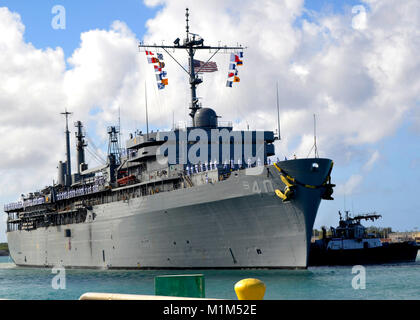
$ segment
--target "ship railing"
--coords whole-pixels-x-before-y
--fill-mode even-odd
[[[41,197],[34,199],[30,199],[23,201],[18,202],[4,205],[4,211],[9,211],[22,209],[33,206],[40,205],[44,204],[46,201],[45,197]]]
[[[186,130],[188,126],[189,127],[193,127],[193,123],[192,120],[190,120],[186,122],[184,121],[179,121],[174,125],[174,129],[177,130]],[[233,122],[231,121],[222,121],[218,120],[218,127],[225,128],[233,128]]]
[[[64,200],[95,193],[102,191],[104,187],[97,184],[90,186],[85,186],[75,189],[70,189],[72,190],[57,193],[57,200]]]
[[[221,121],[219,120],[217,121],[218,127],[229,128],[233,128],[233,122],[231,121]],[[182,129],[185,129],[187,127],[193,127],[193,123],[192,120],[188,120],[188,122],[179,122],[178,125],[181,124],[182,124]]]
[[[45,198],[43,197],[39,197],[41,198],[33,199],[25,200],[24,203],[24,207],[28,207],[33,206],[40,205],[45,203]]]
[[[233,122],[231,121],[218,121],[218,127],[234,128],[233,127]]]
[[[105,185],[105,178],[101,176],[94,178],[94,185],[86,185],[82,187],[78,188],[74,188],[64,192],[59,192],[56,196],[57,200],[61,200],[68,199],[89,194],[98,192],[103,190]],[[29,199],[22,201],[17,202],[4,205],[4,211],[6,212],[15,210],[24,209],[28,207],[45,204],[50,201],[46,199],[50,197],[48,196],[46,197],[39,197],[35,199]]]
[[[184,171],[184,175],[192,175],[208,171],[216,170],[220,170],[222,173],[240,170],[248,168],[251,168],[263,166],[262,162],[259,160],[255,163],[250,162],[246,164],[242,164],[242,162],[235,164],[233,160],[229,162],[227,161],[222,164],[218,164],[217,161],[213,162],[195,165],[187,165]]]
[[[186,175],[188,176],[200,173],[209,171],[216,170],[218,169],[218,165],[217,162],[211,162],[209,163],[205,163],[198,165],[192,165],[188,166],[187,164],[185,171],[184,169],[184,175]]]
[[[21,201],[19,202],[7,204],[4,205],[4,210],[5,212],[14,210],[18,210],[23,208],[23,202]]]

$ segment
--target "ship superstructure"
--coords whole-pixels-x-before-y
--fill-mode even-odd
[[[90,169],[85,162],[84,150],[86,146],[83,124],[79,121],[75,122],[76,131],[77,171],[72,174],[71,170],[68,119],[70,113],[66,111],[66,162],[59,162],[57,183],[42,190],[22,197],[21,201],[4,206],[4,210],[8,215],[7,234],[11,256],[17,265],[111,268],[248,268],[261,267],[284,268],[306,268],[311,232],[321,199],[331,199],[333,185],[331,181],[332,160],[313,158],[271,162],[270,157],[274,155],[274,142],[277,138],[272,131],[248,131],[234,130],[232,123],[219,121],[219,117],[212,108],[203,108],[197,99],[196,88],[202,81],[194,69],[194,55],[197,50],[242,50],[242,47],[213,47],[204,45],[204,39],[189,32],[187,11],[187,35],[183,42],[177,39],[172,47],[140,44],[140,48],[167,50],[186,49],[190,65],[188,73],[191,90],[191,111],[192,125],[159,132],[138,132],[131,134],[122,153],[119,144],[119,126],[108,127],[109,143],[106,165]]]

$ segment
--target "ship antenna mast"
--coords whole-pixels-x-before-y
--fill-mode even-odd
[[[77,140],[76,146],[77,156],[77,173],[80,175],[83,170],[84,170],[82,166],[85,165],[85,157],[84,148],[88,146],[87,145],[86,141],[84,140],[85,136],[83,132],[83,126],[81,121],[77,121],[76,123],[75,121],[75,126],[77,129],[77,131],[75,135]]]
[[[147,96],[147,89],[146,80],[145,82],[145,103],[146,119],[147,136],[147,141],[149,141],[149,130],[148,117],[148,113]]]
[[[189,19],[189,9],[186,7],[186,38],[182,44],[180,42],[180,38],[177,38],[172,46],[164,45],[155,45],[157,44],[150,45],[140,42],[139,46],[140,50],[148,50],[149,48],[162,49],[189,75],[189,79],[191,92],[190,115],[193,123],[193,127],[195,127],[195,121],[194,117],[197,110],[201,109],[197,96],[197,86],[204,81],[196,76],[201,72],[201,71],[221,49],[224,53],[233,52],[240,50],[247,49],[240,45],[238,46],[204,46],[204,39],[198,35],[190,32]],[[196,71],[194,67],[194,56],[197,50],[216,50],[207,61]],[[174,50],[181,49],[186,49],[189,57],[189,71],[168,51],[168,49]]]
[[[188,20],[189,16],[189,10],[190,9],[186,8],[186,15],[185,13],[186,19],[186,39],[189,39],[189,18]]]
[[[116,126],[109,126],[107,132],[109,136],[108,151],[108,162],[113,162],[109,159],[113,158],[115,160],[115,164],[119,165],[120,164],[121,156],[120,151],[121,149],[119,143],[119,134],[120,128]]]
[[[70,132],[68,128],[68,118],[72,113],[67,111],[67,107],[64,112],[60,113],[65,116],[66,120],[66,132],[65,130],[66,138],[66,172],[66,178],[65,182],[66,186],[70,186],[71,184],[71,164],[70,145]]]
[[[313,117],[314,115],[314,148],[315,158],[319,158],[318,149],[317,149],[316,132],[316,116],[314,113]]]
[[[278,124],[278,140],[281,140],[280,125],[280,121],[279,104],[279,100],[278,85],[278,81],[276,85],[277,93],[277,112],[278,120],[277,118]]]
[[[316,116],[315,114],[313,115],[314,119],[314,143],[308,154],[307,159],[314,148],[314,156],[315,158],[319,158],[318,150],[317,148],[316,131]]]
[[[120,154],[122,153],[123,149],[121,145],[122,140],[122,136],[121,121],[121,109],[119,104],[118,109],[118,120],[119,134],[120,150]]]

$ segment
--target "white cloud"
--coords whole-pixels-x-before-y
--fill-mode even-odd
[[[357,187],[359,187],[363,179],[363,176],[359,174],[353,174],[355,175],[351,175],[349,179],[343,184],[339,185],[338,184],[336,190],[335,188],[335,193],[338,195],[345,195],[347,196],[353,194],[356,190],[357,192]]]
[[[363,167],[364,172],[365,171],[369,171],[371,170],[373,166],[377,161],[380,157],[380,154],[378,150],[374,151],[369,159]]]
[[[334,192],[338,195],[344,195],[346,196],[359,193],[361,188],[362,183],[365,176],[369,173],[380,158],[380,154],[378,150],[374,150],[365,162],[360,168],[357,173],[353,173],[344,183],[337,183],[337,187]],[[366,155],[363,155],[364,159]]]
[[[361,5],[357,5],[352,8],[352,13],[357,15],[353,16],[352,23],[352,27],[355,29],[359,30],[363,30],[367,28],[367,15],[365,6]]]
[[[62,130],[62,126],[57,125],[58,112],[63,105],[64,97],[62,89],[63,76],[65,70],[64,55],[61,48],[40,50],[23,40],[24,27],[19,15],[12,13],[6,8],[0,8],[0,63],[0,136],[0,150],[2,150],[0,160],[0,195],[9,195],[13,192],[17,193],[34,187],[34,181],[44,184],[51,181],[49,176],[43,177],[37,173],[53,166],[60,152],[57,136]]]
[[[293,64],[291,67],[291,69],[295,74],[299,76],[304,83],[307,77],[307,76],[310,72],[306,67],[301,65]]]
[[[312,134],[312,114],[316,113],[319,119],[320,147],[324,156],[336,156],[336,148],[374,143],[393,133],[405,118],[407,111],[413,108],[420,81],[413,77],[409,85],[404,75],[420,68],[417,57],[418,46],[416,25],[406,23],[415,21],[416,5],[415,1],[364,4],[370,10],[358,13],[359,25],[358,31],[352,27],[353,12],[346,15],[315,15],[316,23],[304,21],[302,29],[294,27],[294,20],[302,13],[302,2],[298,2],[289,8],[275,0],[258,3],[258,8],[249,1],[241,5],[241,10],[235,10],[236,3],[232,1],[217,2],[210,7],[201,3],[184,1],[165,1],[163,7],[155,19],[148,22],[149,32],[146,40],[157,41],[164,39],[169,42],[181,34],[184,8],[189,4],[192,31],[203,35],[208,43],[217,44],[219,39],[225,39],[229,43],[239,41],[250,47],[245,52],[245,65],[240,71],[241,85],[233,90],[224,88],[224,72],[227,66],[226,57],[222,55],[216,58],[222,72],[217,76],[205,75],[208,84],[199,87],[199,95],[205,97],[203,103],[213,107],[226,118],[239,118],[257,128],[275,128],[275,82],[279,80],[282,115],[282,123],[286,123],[283,115],[292,110],[303,110],[295,127],[283,129],[283,136],[289,136],[288,141],[301,140],[300,146],[293,146],[300,156],[306,156],[309,138]],[[179,98],[179,92],[170,92],[173,109],[185,109],[185,100]],[[173,70],[172,82],[185,80],[180,70]],[[394,14],[398,17],[393,19],[390,26],[387,10],[394,6],[398,7]],[[288,149],[292,147],[283,143],[281,148]],[[284,15],[272,14],[281,11]],[[260,121],[262,113],[265,121]]]

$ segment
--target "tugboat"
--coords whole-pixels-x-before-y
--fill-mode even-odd
[[[397,243],[385,242],[381,242],[380,238],[372,234],[368,234],[365,227],[361,223],[362,220],[369,220],[374,221],[382,216],[375,213],[350,217],[348,210],[344,220],[340,211],[339,212],[340,219],[338,228],[331,227],[331,236],[327,237],[325,228],[322,229],[323,234],[322,239],[318,240],[311,244],[309,256],[309,266],[334,265],[382,264],[386,263],[405,262],[411,262],[415,261],[419,247],[414,241],[409,241]]]

